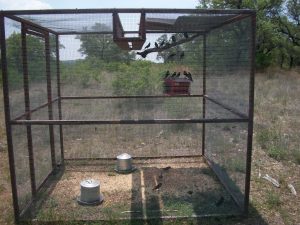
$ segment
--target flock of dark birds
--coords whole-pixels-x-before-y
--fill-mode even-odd
[[[163,185],[162,181],[163,177],[163,172],[166,172],[170,170],[171,168],[172,167],[168,166],[164,168],[162,168],[162,170],[159,176],[158,177],[160,180],[160,182],[159,182],[154,186],[152,190],[155,191],[159,191],[159,190],[162,186]],[[219,199],[215,202],[215,206],[218,207],[219,207],[224,203],[225,199],[222,195],[221,195]],[[192,195],[193,193],[193,191],[190,190],[186,192],[189,193],[187,194]]]
[[[154,44],[157,49],[161,48],[165,47],[163,48],[169,47],[173,42],[173,44],[177,42],[175,35],[172,35],[171,38],[170,42],[164,40],[160,43],[158,44],[156,41]],[[150,48],[151,44],[150,41],[145,47],[143,52],[138,52],[136,53],[144,58],[146,57],[149,52],[144,51],[149,48]],[[176,54],[177,53],[172,53],[166,58],[169,60],[173,58]],[[180,59],[183,59],[184,55],[184,52],[182,51],[179,56]],[[184,32],[183,35],[185,38],[189,38],[189,37],[188,33]]]
[[[171,75],[169,71],[166,71],[164,78],[164,79],[168,79],[166,78],[170,79],[170,78],[172,79],[179,78],[181,74],[180,72],[176,73],[178,72],[173,72]],[[189,81],[193,82],[193,79],[191,73],[189,72],[184,71],[183,74],[184,75],[186,79],[191,80]]]

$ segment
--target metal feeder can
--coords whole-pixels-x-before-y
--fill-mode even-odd
[[[103,197],[100,192],[100,183],[97,181],[93,179],[86,179],[88,180],[81,181],[80,186],[81,187],[80,192],[80,196],[77,200],[79,204],[86,205],[95,205],[99,204],[103,201]]]
[[[135,169],[132,165],[132,156],[126,153],[124,153],[117,156],[117,160],[116,171],[120,173],[129,173],[135,170]]]

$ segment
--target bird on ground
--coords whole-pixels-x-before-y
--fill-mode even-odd
[[[162,185],[162,183],[158,183],[158,184],[154,186],[152,190],[159,190],[159,189]]]
[[[160,179],[162,179],[163,178],[162,171],[158,177]]]
[[[149,48],[151,44],[150,41],[145,47],[145,49]]]
[[[176,54],[177,53],[172,53],[166,58],[169,59],[173,58]]]
[[[173,43],[174,42],[175,43],[176,42],[176,38],[173,34],[171,37]]]
[[[192,192],[191,190],[187,192],[188,194],[192,195],[193,194],[193,190]]]
[[[145,52],[137,52],[136,54],[141,56],[142,58],[146,58],[146,57],[148,53],[144,51]]]
[[[160,47],[158,45],[156,41],[155,43],[155,47],[158,48]]]
[[[184,32],[183,34],[185,38],[189,38],[189,36],[187,32]]]
[[[165,41],[163,40],[160,44],[159,46],[162,47],[164,45]]]
[[[176,72],[174,72],[171,76],[173,79],[176,75]]]
[[[180,77],[180,72],[178,72],[176,76],[176,78]]]
[[[165,170],[163,171],[167,171],[172,168],[170,167],[172,166],[168,166],[161,169]],[[176,72],[175,73],[176,75]]]
[[[180,55],[180,59],[184,59],[183,58],[185,54],[183,50],[182,53]]]
[[[164,78],[165,80],[169,75],[170,77],[170,72],[168,71],[166,71]]]
[[[225,200],[223,196],[219,197],[221,198],[214,204],[218,207],[221,206],[221,205],[224,201]]]

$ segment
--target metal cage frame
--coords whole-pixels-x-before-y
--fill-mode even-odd
[[[51,182],[51,177],[63,170],[63,166],[57,165],[55,160],[54,137],[53,125],[59,125],[62,165],[64,161],[63,134],[62,127],[66,125],[105,124],[163,124],[186,123],[198,123],[202,124],[202,155],[208,164],[215,173],[221,182],[230,194],[234,198],[226,184],[226,180],[221,176],[216,165],[206,157],[205,148],[205,127],[207,123],[227,123],[242,122],[248,124],[246,163],[245,192],[244,205],[240,206],[244,214],[248,214],[249,202],[250,182],[253,128],[254,94],[255,60],[255,40],[256,12],[253,10],[232,10],[198,9],[126,9],[75,9],[41,10],[5,11],[0,11],[0,34],[3,89],[6,131],[12,192],[15,221],[19,222],[22,218],[33,205],[40,192],[45,186],[46,182]],[[64,99],[92,99],[115,98],[161,98],[174,97],[161,95],[147,96],[61,96],[60,79],[59,46],[59,35],[85,34],[78,32],[59,32],[46,28],[18,16],[24,14],[30,15],[63,14],[82,14],[84,13],[92,14],[95,13],[185,13],[208,14],[234,14],[235,16],[217,26],[203,32],[203,79],[202,83],[203,87],[203,93],[199,95],[180,96],[183,97],[202,97],[203,117],[200,119],[177,119],[123,120],[62,120],[62,114],[61,101]],[[206,93],[206,35],[210,30],[219,28],[227,24],[247,18],[251,17],[250,57],[249,107],[248,116],[210,97]],[[4,18],[8,18],[21,23],[22,52],[23,58],[23,79],[25,102],[25,113],[15,118],[11,118],[10,111],[10,107],[6,50],[5,27]],[[29,97],[27,60],[26,57],[26,34],[31,34],[45,38],[45,42],[47,87],[47,91],[48,101],[45,103],[33,109],[30,108]],[[14,149],[12,139],[12,125],[22,125],[26,126],[27,132],[28,150],[29,156],[32,199],[25,210],[21,211],[18,204],[18,199],[15,168],[16,166],[14,159]],[[49,125],[51,153],[52,170],[41,185],[37,186],[35,179],[35,172],[33,160],[32,138],[31,125]],[[57,89],[58,97],[53,99],[51,86],[50,69],[49,34],[55,35],[56,39],[56,50],[57,58],[56,63]],[[206,101],[214,103],[239,117],[235,119],[216,118],[212,119],[206,118]],[[48,106],[48,120],[31,120],[31,113]],[[53,120],[52,105],[54,102],[58,102],[59,120]],[[95,32],[98,33],[109,33],[107,32]]]

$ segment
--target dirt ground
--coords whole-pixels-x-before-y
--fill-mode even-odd
[[[134,161],[137,168],[135,172],[126,175],[116,173],[112,168],[108,171],[107,166],[96,165],[88,166],[72,166],[66,165],[66,169],[61,179],[58,181],[50,195],[37,214],[37,220],[53,220],[53,218],[61,218],[65,220],[93,220],[129,218],[155,218],[173,216],[202,216],[220,214],[235,214],[239,213],[239,209],[208,166],[203,162],[201,158],[182,158],[184,159],[147,160],[143,160]],[[105,199],[101,205],[95,207],[79,206],[76,200],[80,192],[80,181],[91,178],[100,181],[101,191]],[[161,187],[156,190],[155,187],[161,183]],[[170,169],[163,169],[170,166]]]

